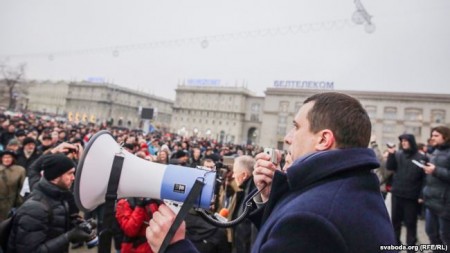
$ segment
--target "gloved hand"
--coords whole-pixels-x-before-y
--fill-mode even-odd
[[[75,227],[66,233],[66,235],[69,241],[73,243],[83,242],[89,240],[91,237],[92,236],[81,228],[77,226],[75,226]]]

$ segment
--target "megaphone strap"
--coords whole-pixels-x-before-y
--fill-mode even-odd
[[[195,201],[197,200],[200,195],[202,189],[205,184],[204,182],[198,179],[197,179],[188,195],[183,204],[175,219],[174,223],[173,223],[164,239],[159,251],[159,253],[164,253],[168,246],[176,231],[185,217],[189,211],[194,205]]]
[[[104,210],[103,221],[103,225],[104,229],[100,234],[100,240],[98,248],[98,253],[111,253],[111,247],[112,233],[110,232],[113,222],[115,218],[114,211],[115,202],[117,198],[117,192],[118,188],[123,165],[124,161],[124,157],[120,155],[115,155],[113,162],[106,193],[105,198]]]

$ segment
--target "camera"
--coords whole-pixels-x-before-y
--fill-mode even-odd
[[[82,220],[77,226],[85,232],[91,235],[91,236],[87,242],[86,240],[86,244],[89,249],[94,247],[98,245],[98,237],[95,231],[96,226],[95,221],[91,220]]]

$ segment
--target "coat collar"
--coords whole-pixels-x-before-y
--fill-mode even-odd
[[[272,189],[267,203],[263,213],[262,220],[263,224],[268,218],[272,211],[280,200],[285,196],[286,192],[299,190],[304,192],[309,187],[322,181],[347,172],[362,172],[377,168],[380,166],[375,154],[372,149],[364,148],[350,148],[348,149],[337,149],[326,151],[312,153],[304,156],[295,161],[287,171],[287,174],[276,170],[272,183]]]
[[[42,177],[40,181],[38,183],[35,189],[43,193],[51,198],[59,200],[65,200],[71,198],[72,193],[68,190],[63,189],[50,182],[43,177]]]
[[[321,180],[335,175],[342,172],[347,172],[352,170],[357,171],[369,170],[377,168],[380,166],[375,154],[372,149],[366,148],[349,148],[347,149],[336,149],[308,154],[296,160],[287,171],[287,181],[291,190],[301,189],[309,186]]]

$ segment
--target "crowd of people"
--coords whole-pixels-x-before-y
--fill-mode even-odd
[[[94,247],[95,231],[102,231],[102,205],[90,213],[82,213],[75,204],[72,190],[77,164],[89,139],[100,130],[108,130],[119,144],[130,153],[152,162],[215,170],[217,174],[215,196],[210,212],[222,219],[233,220],[242,214],[246,202],[251,202],[251,214],[240,223],[232,228],[219,228],[205,221],[195,210],[191,210],[173,238],[166,252],[238,252],[299,252],[299,248],[307,252],[380,252],[380,245],[415,245],[417,241],[417,218],[425,215],[427,235],[433,245],[446,245],[450,243],[450,143],[450,129],[444,126],[433,127],[428,145],[417,143],[412,134],[400,134],[398,147],[391,145],[385,148],[378,144],[372,133],[370,119],[358,100],[344,94],[330,92],[315,95],[307,99],[294,118],[292,130],[284,138],[289,148],[286,152],[277,151],[276,161],[260,147],[217,142],[203,138],[179,136],[175,134],[158,132],[145,133],[141,131],[96,124],[83,125],[37,117],[32,114],[24,114],[20,117],[11,117],[0,114],[0,221],[13,217],[7,252],[67,252],[71,242],[73,247]],[[175,216],[172,210],[159,200],[136,197],[117,200],[115,211],[114,239],[116,252],[158,252]],[[390,218],[383,200],[390,191],[392,198],[392,209]],[[399,241],[402,224],[407,228],[406,242]],[[387,252],[398,252],[397,248],[390,248]],[[252,200],[247,197],[259,192]]]

